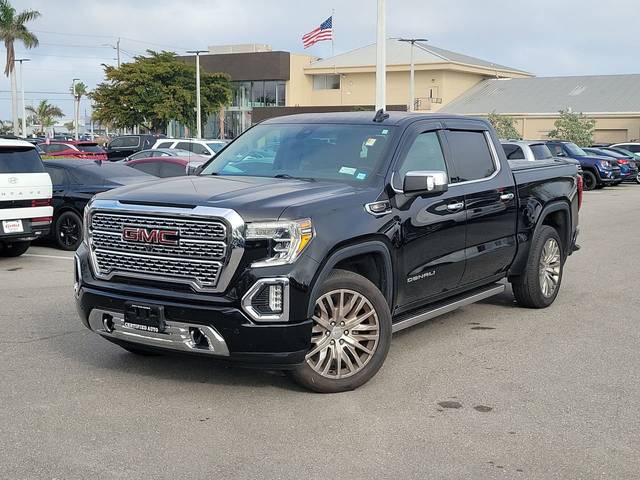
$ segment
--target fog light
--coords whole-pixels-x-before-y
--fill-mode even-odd
[[[273,284],[269,286],[269,306],[270,310],[274,313],[281,313],[282,311],[283,300],[282,295],[283,291],[282,284]]]

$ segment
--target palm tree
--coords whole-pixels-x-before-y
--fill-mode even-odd
[[[26,110],[33,116],[34,122],[40,126],[40,133],[45,133],[45,128],[53,126],[55,123],[55,119],[63,117],[63,111],[58,107],[51,104],[46,100],[42,100],[37,107],[27,106]]]
[[[74,121],[75,129],[74,127],[75,135],[75,139],[78,140],[79,124],[80,103],[82,96],[87,96],[88,90],[87,85],[82,82],[78,82],[73,84],[71,88],[71,92],[74,98]]]
[[[17,85],[15,71],[15,57],[14,42],[19,41],[28,49],[38,46],[38,38],[31,32],[27,28],[25,24],[38,18],[41,14],[35,10],[27,10],[17,13],[14,7],[10,4],[8,0],[0,0],[0,39],[4,42],[6,49],[6,63],[4,72],[6,77],[11,76],[13,126],[14,134],[18,136],[18,115],[17,92]]]

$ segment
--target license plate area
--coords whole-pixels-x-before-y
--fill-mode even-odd
[[[143,331],[158,333],[165,331],[164,311],[164,307],[160,306],[127,302],[125,306],[124,321],[125,327]]]
[[[22,220],[6,220],[2,222],[2,227],[3,233],[7,234],[20,233],[25,233],[25,226]]]

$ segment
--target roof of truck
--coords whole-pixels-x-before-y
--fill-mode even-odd
[[[389,117],[379,122],[374,122],[375,111],[359,111],[357,112],[337,112],[315,113],[307,113],[275,117],[262,122],[268,124],[291,123],[314,123],[337,124],[380,125],[394,126],[407,123],[411,123],[418,120],[472,120],[479,121],[480,119],[458,115],[429,114],[398,111],[389,111],[385,112]]]

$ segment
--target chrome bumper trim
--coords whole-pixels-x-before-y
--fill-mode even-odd
[[[165,320],[166,329],[162,332],[153,332],[139,330],[126,326],[123,313],[97,309],[93,309],[89,316],[89,325],[91,330],[107,338],[112,338],[149,346],[185,352],[199,353],[226,357],[230,355],[226,342],[216,329],[210,326]],[[193,340],[191,332],[192,329],[197,329],[206,338],[208,347],[198,347]],[[106,314],[111,317],[113,324],[112,330],[108,332],[103,323],[103,319]]]

